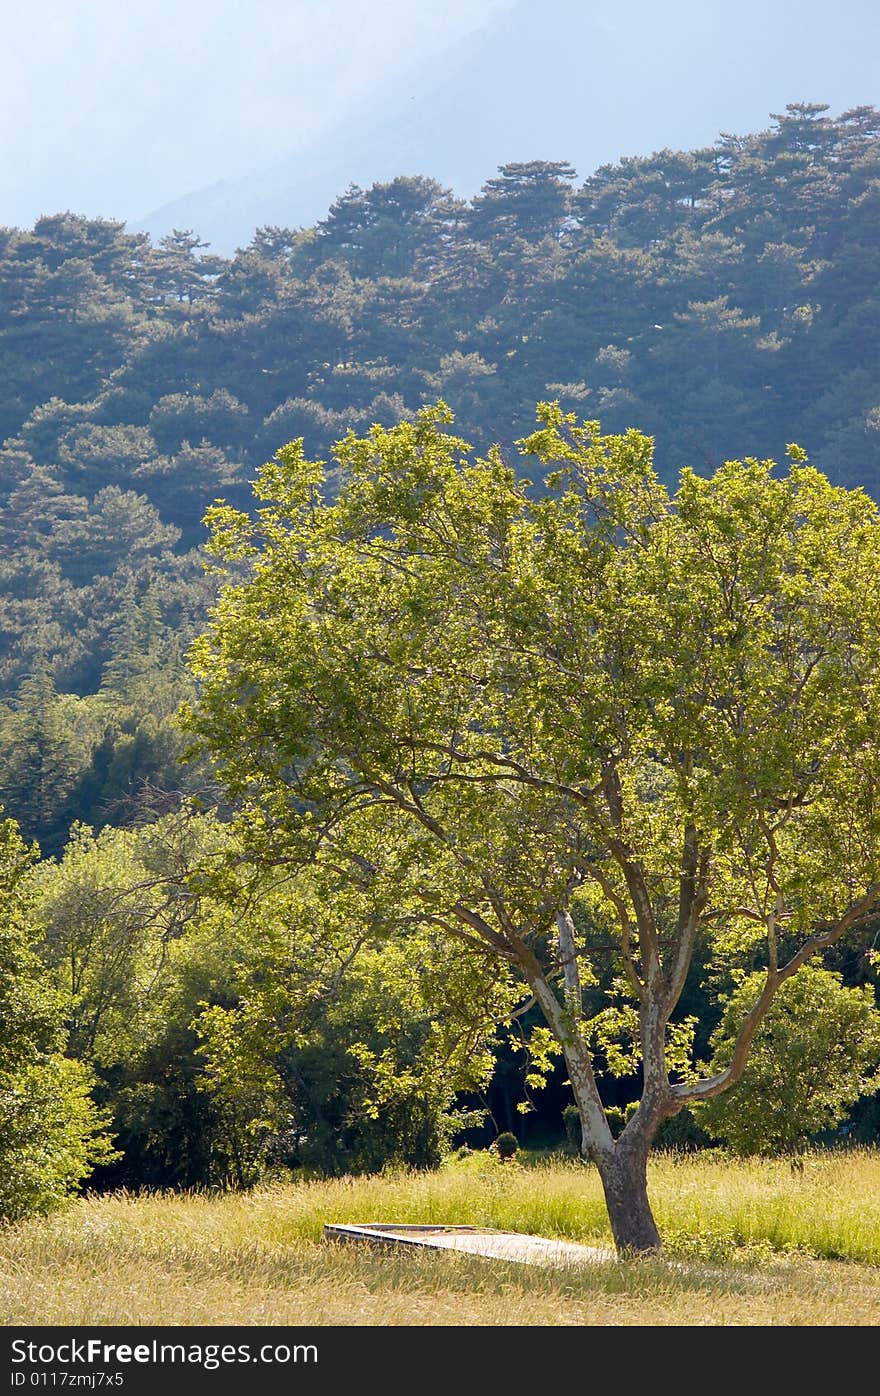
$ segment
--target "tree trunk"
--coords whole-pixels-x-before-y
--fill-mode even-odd
[[[647,1151],[624,1146],[618,1141],[612,1150],[596,1161],[602,1183],[615,1246],[619,1254],[647,1253],[660,1251],[662,1243],[651,1209],[647,1192]]]
[[[619,1139],[613,1138],[595,1080],[590,1053],[572,1013],[565,1013],[535,959],[522,957],[521,964],[549,1026],[562,1047],[581,1122],[583,1156],[594,1160],[601,1178],[615,1246],[619,1254],[658,1252],[662,1245],[647,1196],[647,1160],[650,1144],[659,1123],[671,1111],[663,1089],[668,1093],[663,1052],[665,1021],[659,1004],[654,1004],[645,1046],[646,1058],[655,1064],[654,1075],[662,1077],[661,1084],[646,1091],[638,1110]],[[562,959],[568,959],[565,932],[569,931],[564,917],[560,917]],[[566,989],[574,988],[571,966],[566,975]]]

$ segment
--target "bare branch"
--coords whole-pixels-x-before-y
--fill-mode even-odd
[[[692,958],[696,934],[709,894],[710,855],[706,849],[698,856],[696,831],[691,825],[685,836],[682,865],[682,890],[680,902],[677,946],[671,978],[666,1012],[671,1013],[677,1003],[684,988]]]
[[[575,927],[570,914],[566,909],[556,913],[560,958],[565,986],[566,1003],[571,1014],[579,1020],[582,1013],[582,994],[578,961],[575,942]]]

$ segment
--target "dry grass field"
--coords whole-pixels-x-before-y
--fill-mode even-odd
[[[479,1155],[451,1162],[436,1173],[279,1184],[240,1195],[113,1195],[81,1199],[64,1213],[0,1231],[0,1321],[5,1325],[519,1325],[616,1325],[875,1325],[880,1323],[880,1152],[857,1151],[808,1155],[800,1172],[783,1161],[735,1162],[713,1154],[690,1156],[657,1155],[652,1161],[649,1189],[667,1249],[662,1259],[548,1269],[445,1253],[380,1250],[322,1241],[325,1221],[463,1222],[603,1244],[610,1238],[595,1170],[563,1159],[530,1166]]]

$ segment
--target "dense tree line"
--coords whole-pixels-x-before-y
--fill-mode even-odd
[[[44,856],[32,937],[51,962],[75,1053],[100,1080],[97,1099],[113,1111],[126,1159],[103,1163],[108,1178],[162,1182],[243,1181],[274,1157],[334,1167],[373,1165],[387,1150],[434,1158],[450,1098],[429,1090],[431,990],[400,1040],[410,1059],[390,1066],[389,1043],[363,1026],[400,991],[360,946],[336,985],[295,1010],[253,991],[291,962],[289,906],[258,953],[235,925],[250,925],[223,880],[183,894],[179,867],[205,864],[196,844],[226,839],[213,813],[184,815],[193,799],[210,812],[219,800],[204,763],[187,761],[175,711],[196,693],[185,655],[216,593],[216,576],[204,568],[202,515],[215,497],[251,509],[250,480],[283,443],[302,436],[309,457],[327,456],[344,432],[413,419],[426,402],[448,401],[459,433],[482,448],[529,432],[535,400],[553,400],[616,433],[635,426],[655,437],[659,478],[673,487],[683,466],[709,475],[725,458],[779,456],[796,439],[834,483],[880,495],[880,112],[864,105],[833,117],[822,104],[791,104],[766,130],[689,152],[663,151],[603,167],[583,181],[564,160],[508,163],[468,202],[421,174],[344,192],[314,228],[262,228],[231,258],[218,257],[190,230],[154,242],[116,222],[60,212],[0,236],[0,802]],[[476,1070],[449,1079],[491,1096],[483,1024],[469,1043]],[[233,1119],[237,1080],[263,1126],[249,1132]],[[865,982],[866,963],[833,961],[848,986]],[[382,1096],[368,1083],[396,1074],[407,1090]],[[268,1067],[247,1046],[270,1039],[279,1045]],[[418,960],[428,974],[434,951],[422,945]],[[317,893],[298,891],[297,917]],[[61,1040],[45,1029],[44,1054]],[[75,878],[92,877],[92,900]],[[503,1060],[512,1069],[514,1029]]]

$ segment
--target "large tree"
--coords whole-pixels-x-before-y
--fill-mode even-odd
[[[221,504],[211,510],[214,549],[228,583],[194,656],[202,697],[189,722],[240,807],[250,857],[327,864],[367,889],[397,926],[429,926],[521,980],[563,1054],[581,1121],[582,1149],[601,1173],[614,1240],[621,1251],[649,1251],[661,1245],[647,1193],[647,1159],[657,1129],[686,1106],[720,1094],[742,1076],[754,1034],[780,988],[811,957],[864,926],[880,909],[880,518],[864,493],[833,488],[793,447],[787,475],[767,461],[728,462],[709,479],[685,469],[671,498],[652,471],[652,440],[634,430],[612,437],[546,403],[522,451],[551,467],[542,490],[529,484],[496,448],[481,460],[445,429],[452,417],[441,403],[411,422],[346,437],[334,450],[345,483],[334,503],[322,497],[323,469],[292,442],[261,473],[255,519]],[[699,1064],[688,1047],[695,1024],[681,1009],[684,988],[705,965],[715,977],[723,964],[762,972],[723,1065]],[[609,1062],[638,1069],[641,1103],[615,1138],[598,1087]]]

